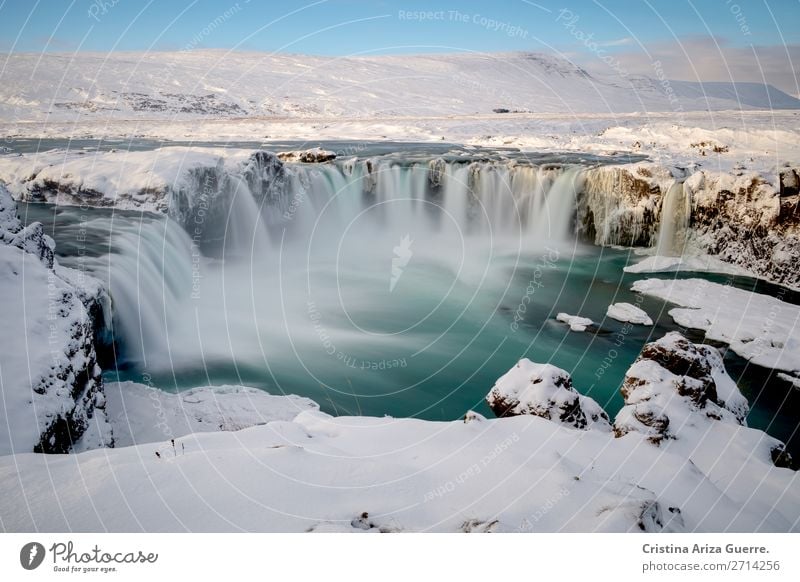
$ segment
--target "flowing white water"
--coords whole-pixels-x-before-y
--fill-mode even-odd
[[[691,214],[691,200],[684,187],[684,183],[675,181],[669,188],[663,200],[662,205],[659,234],[655,253],[660,256],[681,256],[685,250],[686,236]]]
[[[363,161],[314,166],[297,165],[278,170],[262,159],[241,175],[223,175],[218,167],[196,175],[194,190],[175,197],[170,213],[184,228],[173,220],[141,222],[141,235],[129,225],[114,238],[115,254],[94,270],[107,269],[115,316],[115,329],[126,362],[150,371],[203,370],[209,366],[233,366],[238,375],[245,369],[279,369],[290,350],[313,375],[322,371],[310,357],[333,350],[337,357],[357,357],[369,362],[397,359],[421,351],[448,353],[440,338],[460,317],[491,317],[508,288],[514,265],[524,264],[525,258],[569,242],[572,235],[576,193],[580,186],[580,167],[537,167],[507,163],[401,163],[395,160]]]

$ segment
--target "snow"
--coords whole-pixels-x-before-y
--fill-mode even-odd
[[[653,321],[644,310],[630,303],[621,302],[609,306],[607,310],[607,316],[619,321],[648,326],[653,325]]]
[[[0,79],[0,117],[18,120],[76,121],[98,116],[106,119],[228,117],[256,116],[269,118],[380,117],[482,114],[499,108],[522,113],[599,112],[615,114],[644,111],[675,113],[676,104],[682,111],[799,108],[798,100],[774,88],[752,83],[728,83],[704,84],[672,81],[672,90],[680,103],[673,103],[660,82],[652,77],[591,73],[556,55],[529,52],[398,55],[335,57],[213,50],[195,50],[171,52],[56,53],[8,55]]]
[[[16,207],[7,191],[0,186],[0,290],[3,330],[0,334],[0,390],[4,428],[0,432],[0,454],[33,451],[35,446],[58,451],[68,450],[71,444],[63,440],[78,436],[57,427],[66,417],[71,419],[70,431],[76,431],[92,423],[99,429],[91,438],[98,445],[106,444],[108,429],[99,399],[100,371],[95,362],[92,326],[84,300],[97,290],[97,282],[87,275],[84,280],[86,287],[78,286],[75,272],[53,265],[52,240],[41,235],[41,224],[32,224],[23,229],[16,215]]]
[[[747,402],[725,370],[719,352],[711,346],[693,344],[677,332],[671,332],[663,337],[646,345],[626,374],[622,389],[625,405],[614,420],[614,432],[619,436],[635,431],[643,434],[654,444],[668,443],[671,439],[689,441],[690,447],[695,445],[698,429],[706,430],[717,423],[744,425],[749,408]]]
[[[271,395],[262,390],[240,386],[201,387],[174,394],[147,385],[130,382],[105,384],[106,413],[114,434],[115,446],[162,442],[193,433],[216,431],[233,431],[274,421],[290,421],[301,411],[318,408],[317,404],[306,398],[291,395],[281,396]]]
[[[477,422],[434,422],[412,419],[332,417],[317,411],[306,411],[292,422],[278,421],[234,432],[197,433],[177,438],[174,453],[171,445],[151,445],[98,450],[67,456],[20,455],[0,457],[0,507],[4,528],[11,531],[351,531],[795,531],[800,515],[800,494],[796,473],[770,465],[768,453],[769,438],[759,431],[719,422],[705,426],[705,438],[684,447],[656,447],[634,432],[621,438],[600,430],[577,431],[532,415]]]
[[[569,326],[571,331],[581,332],[586,330],[586,328],[594,323],[591,319],[579,316],[570,315],[562,312],[557,314],[556,319],[561,322],[565,323]]]
[[[60,150],[16,156],[0,156],[0,178],[17,199],[35,199],[43,190],[51,203],[74,204],[81,198],[92,199],[92,205],[115,206],[120,209],[141,208],[164,210],[168,201],[164,198],[170,188],[179,189],[193,169],[222,166],[235,167],[245,162],[253,152],[249,150],[214,148],[167,147],[149,151],[116,150],[104,152],[64,151]],[[59,184],[58,194],[53,193],[47,184]],[[99,203],[97,197],[103,198]]]
[[[728,344],[735,353],[757,365],[800,375],[800,307],[770,296],[700,279],[681,279],[673,280],[647,279],[634,282],[633,291],[656,297],[680,306],[669,310],[669,315],[681,326],[706,331],[706,339]]]
[[[710,255],[698,254],[700,255],[685,255],[677,257],[656,255],[648,257],[628,266],[624,267],[624,271],[630,273],[686,272],[704,272],[758,277],[755,274],[739,266],[730,264]]]
[[[676,111],[659,79],[592,74],[557,56],[531,53],[406,55],[334,58],[311,56],[200,50],[167,53],[57,54],[10,54],[0,77],[0,136],[7,136],[9,149],[15,151],[15,138],[118,138],[122,148],[127,140],[146,137],[159,140],[250,141],[268,146],[270,141],[308,141],[311,147],[323,140],[353,140],[355,147],[367,140],[445,142],[544,151],[567,151],[602,154],[624,151],[644,154],[659,163],[727,170],[739,165],[770,175],[781,162],[798,160],[800,129],[796,118],[800,101],[758,84],[705,84],[671,81],[681,109]],[[497,108],[509,109],[511,113],[492,113]]]
[[[581,394],[574,389],[569,372],[550,364],[540,364],[523,357],[515,366],[499,379],[486,397],[487,402],[497,416],[526,415],[536,415],[578,429],[598,428],[608,430],[609,424],[607,415],[594,400]]]
[[[780,372],[776,373],[777,377],[793,385],[795,388],[800,389],[800,378]]]
[[[770,456],[778,441],[740,424],[747,403],[725,371],[716,349],[690,344],[674,333],[653,344],[692,363],[686,371],[716,385],[717,400],[711,400],[706,389],[679,393],[675,387],[695,385],[645,357],[632,367],[628,377],[640,379],[614,423],[616,432],[648,399],[670,417],[670,437],[656,446],[638,429],[616,437],[602,417],[579,430],[559,414],[578,397],[565,370],[524,360],[499,379],[490,396],[498,392],[529,404],[518,416],[490,420],[469,411],[461,421],[437,422],[412,419],[328,416],[307,399],[271,395],[241,386],[196,388],[180,394],[165,394],[135,383],[109,384],[105,404],[117,437],[118,448],[91,450],[71,455],[14,454],[0,457],[0,511],[6,531],[170,531],[387,532],[410,531],[474,532],[583,531],[796,531],[800,520],[800,489],[796,472],[774,466]],[[580,395],[581,410],[600,406]]]

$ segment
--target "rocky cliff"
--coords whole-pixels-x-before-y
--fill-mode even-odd
[[[798,188],[800,184],[797,168],[781,167],[772,177],[737,166],[730,171],[697,170],[693,171],[682,168],[666,168],[649,162],[625,166],[607,166],[586,170],[584,191],[578,202],[577,230],[585,238],[598,245],[656,246],[661,225],[671,218],[663,214],[665,195],[673,183],[683,183],[685,196],[689,197],[690,210],[685,245],[686,252],[703,252],[743,268],[770,281],[796,288],[800,286],[800,217]]]
[[[61,267],[53,258],[54,243],[38,222],[23,228],[16,212],[16,207],[8,191],[0,186],[0,296],[3,302],[3,329],[0,335],[0,373],[7,427],[0,437],[0,453],[25,452],[67,453],[81,436],[96,446],[114,444],[104,412],[105,400],[95,344],[95,334],[107,298],[98,281],[78,271]]]

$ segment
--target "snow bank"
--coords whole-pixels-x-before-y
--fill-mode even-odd
[[[499,379],[486,397],[486,401],[498,417],[530,414],[538,416],[578,429],[598,428],[609,429],[608,416],[595,401],[577,392],[573,386],[571,376],[564,370],[549,364],[539,364],[523,358],[512,369]]]
[[[571,331],[581,332],[586,330],[586,328],[594,323],[591,319],[583,317],[570,315],[562,312],[557,314],[556,319],[561,322],[565,323],[569,326]]]
[[[26,454],[0,458],[0,510],[6,531],[352,531],[494,531],[498,532],[613,531],[792,531],[800,514],[800,500],[795,473],[764,460],[757,438],[764,433],[718,422],[695,450],[653,446],[635,432],[620,438],[601,430],[576,431],[533,415],[473,422],[431,422],[412,419],[333,417],[315,411],[302,412],[293,422],[273,422],[235,432],[197,433],[177,438],[174,453],[170,443],[91,451],[64,458]],[[732,429],[717,435],[718,427]]]
[[[280,396],[271,395],[262,390],[240,386],[225,386],[196,388],[176,394],[165,392],[154,387],[130,382],[105,384],[106,405],[105,410],[114,434],[115,446],[127,446],[135,444],[162,442],[193,433],[219,431],[234,431],[274,421],[290,421],[302,411],[318,409],[318,405],[309,399],[292,395]]]
[[[253,152],[249,150],[185,147],[166,147],[148,151],[115,150],[102,152],[71,151],[67,152],[58,150],[15,156],[0,156],[0,179],[18,200],[45,201],[59,204],[76,205],[84,202],[92,206],[112,206],[122,209],[142,209],[166,212],[170,201],[168,195],[171,190],[180,190],[187,185],[186,181],[192,172],[205,168],[236,167],[246,161]],[[202,187],[194,194],[202,195]]]
[[[687,255],[676,257],[661,256],[655,255],[643,259],[633,264],[624,267],[624,271],[630,273],[686,272],[706,272],[757,277],[757,275],[739,266],[728,263],[709,255]]]
[[[768,368],[800,374],[800,307],[769,296],[699,279],[685,279],[673,280],[647,279],[634,282],[632,289],[637,292],[656,297],[681,306],[672,309],[668,312],[679,325],[689,328],[705,330],[707,339],[726,343],[739,355],[755,364]]]
[[[619,321],[648,326],[653,324],[652,319],[640,308],[632,304],[624,302],[610,305],[607,310],[607,316]]]

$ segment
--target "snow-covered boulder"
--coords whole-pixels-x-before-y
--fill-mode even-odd
[[[607,310],[607,316],[618,321],[648,326],[653,324],[652,320],[645,311],[632,304],[623,302],[610,305]]]
[[[591,319],[579,316],[571,315],[562,312],[557,314],[556,320],[565,323],[569,326],[571,331],[581,332],[586,330],[586,328],[594,323]]]
[[[646,434],[650,441],[657,444],[666,439],[679,438],[682,428],[711,420],[744,425],[748,407],[747,402],[725,370],[719,353],[714,347],[692,343],[677,332],[670,332],[659,340],[646,344],[640,355],[626,374],[621,391],[626,403],[614,421],[614,430],[618,437],[634,430]]]
[[[486,397],[486,401],[498,417],[522,415],[536,415],[576,429],[598,428],[608,430],[610,421],[604,410],[592,399],[577,392],[573,386],[572,379],[568,372],[550,364],[539,364],[523,358],[510,370],[499,379]]]
[[[95,346],[95,331],[97,324],[91,313],[99,309],[106,299],[99,282],[78,272],[60,267],[53,259],[53,241],[44,233],[39,223],[23,227],[16,214],[16,207],[7,190],[0,185],[0,299],[3,311],[3,329],[0,335],[0,373],[6,425],[0,432],[0,454],[29,451],[55,453],[69,452],[76,441],[83,436],[97,446],[111,444],[112,440],[104,412],[105,400]]]

